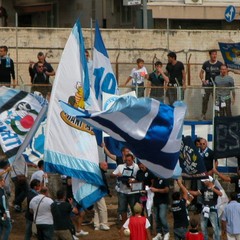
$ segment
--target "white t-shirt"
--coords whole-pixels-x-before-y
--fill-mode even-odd
[[[37,171],[32,174],[30,182],[34,179],[36,179],[40,181],[42,183],[43,182],[43,178],[44,172],[43,170],[39,170]]]
[[[30,201],[29,208],[33,210],[34,214],[34,218],[32,219],[35,219],[35,215],[37,210],[38,205],[41,199],[43,198],[43,199],[40,204],[39,207],[36,220],[36,224],[47,224],[52,225],[53,223],[53,217],[51,211],[51,205],[53,202],[53,200],[52,199],[48,197],[44,197],[44,195],[43,194],[39,194]]]
[[[128,218],[125,223],[124,222],[123,228],[127,229],[129,225],[130,218]],[[150,227],[151,225],[148,219],[146,217],[145,229],[146,227],[146,229]],[[141,217],[140,215],[139,217]]]
[[[23,156],[20,157],[20,158],[13,161],[12,165],[11,178],[16,177],[16,175],[22,175],[24,174],[27,178],[28,168],[27,164]]]
[[[147,69],[143,66],[141,69],[133,68],[131,72],[130,77],[132,77],[132,84],[135,85],[137,81],[137,84],[141,84],[144,83],[144,79],[146,74],[147,74]]]
[[[124,176],[125,174],[127,177],[126,173],[130,171],[126,170],[129,169],[133,170],[131,174],[132,177],[135,178],[136,178],[137,170],[138,172],[139,168],[137,164],[134,163],[130,166],[125,165],[127,164],[122,164],[118,165],[118,166],[113,172],[114,175],[116,175],[120,173]],[[123,184],[120,180],[119,182],[119,192],[127,194],[131,192],[131,189],[125,184]]]

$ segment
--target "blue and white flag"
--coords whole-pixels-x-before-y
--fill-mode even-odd
[[[25,139],[29,132],[33,127],[36,127],[35,122],[37,118],[43,107],[47,105],[47,101],[40,96],[15,89],[4,87],[0,87],[0,144],[2,149],[5,154],[9,157],[15,156],[23,142],[25,142],[25,146],[27,146],[30,140],[26,143]],[[32,130],[31,136],[35,134]]]
[[[95,31],[94,51],[93,52],[93,79],[95,95],[97,100],[98,100],[100,108],[102,109],[102,92],[108,93],[111,94],[116,94],[117,92],[117,87],[118,89],[116,78],[113,72],[110,60],[106,49],[99,29],[98,22],[96,22]]]
[[[219,42],[220,52],[221,50],[222,56],[223,58],[225,63],[229,68],[236,69],[240,69],[240,43],[223,43]]]
[[[61,105],[64,110],[71,116],[77,116],[78,119],[84,118],[86,122],[93,126],[102,130],[115,139],[126,143],[137,158],[156,175],[162,177],[167,178],[171,177],[178,160],[182,137],[183,122],[186,111],[186,105],[182,102],[176,102],[175,108],[150,98],[142,98],[138,99],[131,96],[118,98],[113,105],[108,110],[91,114],[86,111],[80,111],[62,102]]]
[[[205,178],[207,177],[207,173],[205,165],[203,159],[193,141],[191,137],[192,136],[186,136],[182,138],[182,142],[181,146],[179,159],[180,165],[182,169],[182,175],[183,179],[200,179]]]
[[[71,105],[89,110],[89,111],[99,109],[98,104],[90,87],[87,68],[83,38],[79,19],[72,30],[64,49],[58,68],[52,91],[47,122],[44,159],[45,159],[45,170],[48,172],[55,172],[72,177],[73,191],[74,197],[83,208],[87,208],[103,197],[106,193],[101,189],[105,189],[99,165],[99,160],[96,139],[92,128],[74,117],[70,116],[61,109],[58,102],[61,100],[67,102]]]

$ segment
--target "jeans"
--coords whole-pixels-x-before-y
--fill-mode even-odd
[[[127,213],[128,208],[128,204],[130,207],[133,214],[133,208],[136,202],[136,198],[134,194],[128,194],[120,193],[119,191],[118,196],[119,209],[118,210],[120,214],[125,213]]]
[[[25,240],[31,240],[32,234],[32,221],[28,219],[26,219],[26,223],[25,234]]]
[[[213,240],[220,240],[220,232],[218,220],[218,216],[217,211],[210,211],[209,215],[209,219],[212,225],[214,233]],[[205,215],[201,214],[201,228],[204,236],[204,240],[208,240],[208,231],[207,226],[208,222],[208,218],[204,218],[204,216]]]
[[[184,91],[182,87],[181,88],[179,87],[180,88],[174,87],[170,88],[168,88],[166,93],[166,97],[167,96],[169,101],[169,105],[173,105],[174,102],[179,100],[183,100],[184,98]]]
[[[187,232],[187,228],[180,227],[182,228],[174,228],[174,239],[177,240],[185,240],[185,237]]]
[[[0,224],[0,239],[3,240],[8,240],[9,238],[12,227],[12,226],[10,218],[6,218],[5,222],[4,220],[4,225]]]
[[[204,96],[203,94],[202,105],[202,114],[205,115],[206,115],[208,106],[208,102],[209,102],[210,95],[213,95],[213,88],[204,88],[205,92]]]
[[[169,232],[169,228],[167,220],[167,216],[168,204],[161,204],[156,207],[154,207],[154,209],[156,220],[156,227],[157,233],[161,233],[165,234]]]
[[[36,225],[37,229],[37,236],[38,240],[51,240],[53,239],[54,229],[53,225],[47,224],[38,224]]]

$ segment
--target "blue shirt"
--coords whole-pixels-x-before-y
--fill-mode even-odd
[[[226,227],[227,233],[232,234],[240,234],[240,229],[239,225],[240,219],[240,203],[239,203],[236,201],[232,201],[225,207],[224,212],[222,218],[222,220],[227,222],[227,226]]]

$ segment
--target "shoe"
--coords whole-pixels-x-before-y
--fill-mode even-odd
[[[97,231],[101,229],[99,227],[95,227],[94,230]]]
[[[79,238],[74,235],[72,235],[73,239],[75,240],[79,240]]]
[[[104,224],[101,224],[100,226],[100,230],[102,230],[106,231],[110,230],[110,227]]]
[[[89,232],[86,232],[82,230],[80,232],[76,232],[76,234],[74,234],[78,237],[81,236],[85,236],[89,234]]]
[[[162,240],[162,236],[161,233],[159,233],[153,238],[151,239],[153,240]]]
[[[89,225],[93,223],[92,221],[83,221],[81,225],[82,226],[84,226]]]
[[[167,233],[165,234],[164,235],[163,240],[169,240],[170,236],[170,235],[171,234]]]

